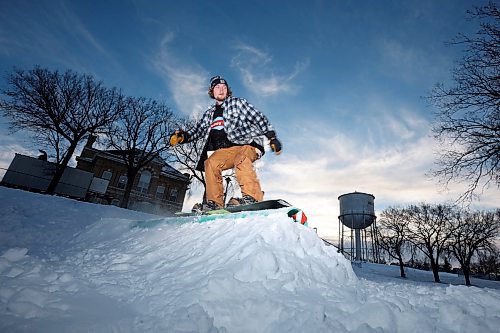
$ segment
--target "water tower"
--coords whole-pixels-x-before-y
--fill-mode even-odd
[[[367,261],[371,251],[373,257],[373,261],[377,261],[378,256],[375,232],[376,223],[376,219],[374,207],[374,201],[375,197],[371,194],[356,192],[341,195],[338,197],[340,206],[339,225],[339,249],[344,255],[349,255],[351,260],[360,261]],[[350,229],[350,247],[346,248],[344,246],[345,241],[344,226]],[[369,233],[366,232],[369,228]]]

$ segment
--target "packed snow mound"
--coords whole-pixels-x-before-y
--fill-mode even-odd
[[[324,313],[321,305],[312,304],[303,299],[320,299],[332,286],[353,285],[357,280],[348,262],[331,248],[326,248],[313,230],[293,223],[285,214],[278,212],[261,218],[255,216],[251,219],[234,219],[230,216],[222,217],[211,222],[198,224],[193,218],[180,225],[178,219],[165,219],[164,224],[145,229],[126,230],[127,226],[123,221],[111,220],[97,224],[74,240],[74,246],[81,249],[78,256],[71,256],[71,261],[85,272],[85,279],[91,282],[100,293],[116,298],[126,295],[133,297],[132,303],[145,314],[149,314],[180,326],[179,331],[191,320],[206,320],[213,317],[214,325],[232,332],[259,332],[267,330],[273,332],[283,328],[283,322],[296,323],[302,320],[293,318],[298,308],[305,313],[313,311],[318,323],[322,324]],[[114,238],[97,242],[101,234],[113,229]],[[154,324],[146,329],[158,331],[176,328],[155,326],[156,320],[149,320]],[[203,323],[196,323],[188,331],[198,332]],[[95,244],[89,250],[88,244]],[[151,301],[157,298],[164,301]]]
[[[0,332],[316,332],[467,332],[472,331],[495,332],[500,324],[500,294],[497,290],[453,286],[369,281],[357,278],[347,260],[336,252],[335,248],[326,246],[313,230],[292,222],[282,210],[268,211],[262,215],[228,215],[203,223],[196,218],[161,218],[126,210],[0,188],[0,207],[5,214],[0,218]]]

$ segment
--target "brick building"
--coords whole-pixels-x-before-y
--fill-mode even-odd
[[[129,209],[164,215],[169,215],[182,210],[183,201],[190,182],[189,175],[181,173],[169,165],[162,159],[158,157],[140,171],[135,180],[129,202]],[[95,138],[91,137],[83,149],[81,155],[77,157],[77,169],[94,173],[94,178],[88,192],[86,200],[98,203],[120,206],[125,191],[125,187],[127,183],[126,166],[121,158],[122,151],[110,150],[103,151],[93,147]]]

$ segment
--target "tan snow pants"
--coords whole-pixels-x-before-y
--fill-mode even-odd
[[[222,171],[234,168],[236,177],[241,189],[242,195],[249,195],[258,201],[263,201],[263,193],[256,173],[252,164],[258,157],[256,149],[249,145],[235,146],[216,150],[205,162],[206,192],[207,200],[211,200],[224,208],[224,191],[223,186]]]

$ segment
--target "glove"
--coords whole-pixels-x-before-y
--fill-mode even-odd
[[[184,142],[186,138],[187,134],[187,133],[181,130],[177,130],[171,135],[170,140],[170,144],[173,146]]]
[[[276,153],[276,155],[279,155],[281,153],[282,147],[281,142],[276,138],[276,134],[275,131],[270,131],[265,134],[265,136],[270,140],[270,144],[272,151]]]
[[[282,146],[280,141],[275,137],[274,137],[270,139],[270,145],[273,152],[275,152],[276,155],[278,155],[280,154],[282,150]]]

